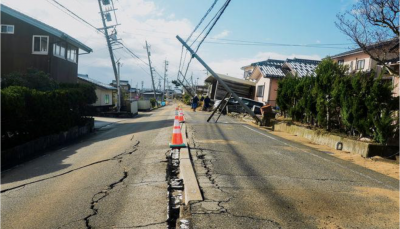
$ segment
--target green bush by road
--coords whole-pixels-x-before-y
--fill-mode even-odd
[[[322,61],[316,69],[316,77],[299,77],[289,75],[279,82],[277,103],[284,114],[290,116],[294,121],[298,121],[330,130],[336,130],[354,136],[373,138],[376,142],[385,143],[391,138],[395,136],[398,125],[396,114],[399,108],[399,98],[392,96],[392,86],[390,81],[385,81],[380,77],[376,78],[374,73],[364,73],[346,74],[347,69],[343,66],[339,65],[328,58]]]
[[[2,85],[1,96],[2,103],[1,103],[2,149],[6,149],[33,139],[43,136],[56,133],[67,130],[71,127],[84,124],[85,120],[85,115],[87,115],[91,104],[95,102],[97,98],[95,92],[95,88],[89,85],[75,84],[53,84],[49,79],[50,84],[55,88],[50,88],[43,84],[38,87],[44,91],[32,88],[28,88],[24,81],[8,80],[9,85]],[[38,78],[46,78],[42,73]],[[6,79],[13,79],[11,77]],[[20,84],[25,86],[18,86]]]

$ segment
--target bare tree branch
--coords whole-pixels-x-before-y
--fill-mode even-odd
[[[399,56],[398,48],[394,49],[392,48],[399,44],[399,0],[359,0],[352,8],[350,11],[337,15],[338,21],[334,23],[341,31],[351,39],[367,54],[380,65],[384,66],[392,71],[396,70],[389,66],[388,61]]]

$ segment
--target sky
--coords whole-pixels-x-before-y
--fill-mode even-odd
[[[274,59],[301,58],[319,60],[327,56],[343,52],[355,47],[349,39],[335,27],[336,15],[350,9],[357,0],[233,0],[227,8],[197,53],[215,72],[239,78],[243,77],[243,72],[240,68],[249,64],[270,58]],[[141,87],[142,80],[145,88],[151,88],[151,79],[146,50],[144,49],[146,39],[150,46],[152,65],[160,75],[164,75],[164,61],[169,60],[167,75],[168,81],[176,79],[181,55],[181,43],[174,37],[179,36],[186,39],[215,0],[114,0],[119,27],[117,26],[118,36],[130,50],[134,52],[140,59],[134,58],[122,49],[115,50],[115,56],[122,63],[121,72],[121,79],[130,81],[133,87]],[[69,14],[52,0],[1,0],[3,4],[54,27],[77,39],[93,49],[92,53],[79,56],[78,72],[105,83],[110,83],[114,78],[111,62],[104,35]],[[103,27],[100,18],[98,0],[56,0],[61,4],[97,28]],[[205,69],[194,59],[189,68],[188,78],[193,72],[193,80],[203,84],[207,74]],[[218,0],[214,8],[200,27],[200,32],[226,0]],[[326,45],[330,48],[312,47],[302,47],[297,45]],[[158,88],[161,78],[155,73],[155,83]],[[259,42],[255,45],[248,45],[248,41]],[[115,24],[115,18],[109,24]],[[198,35],[197,31],[194,36]]]

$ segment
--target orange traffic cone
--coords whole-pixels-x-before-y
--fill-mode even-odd
[[[184,121],[185,123],[184,116],[182,109],[180,109],[179,114],[179,122],[183,123]]]
[[[176,118],[174,121],[173,133],[172,138],[172,142],[169,144],[170,148],[186,148],[186,146],[183,142],[183,140],[180,125],[178,120]]]

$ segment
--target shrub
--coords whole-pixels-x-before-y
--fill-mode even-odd
[[[183,97],[183,103],[187,105],[190,105],[191,103],[191,98],[189,94],[184,94]]]
[[[316,124],[328,130],[334,129],[355,136],[373,138],[376,142],[385,143],[396,134],[398,127],[396,112],[399,108],[399,98],[392,96],[392,87],[390,82],[385,81],[380,77],[376,78],[374,72],[370,73],[365,73],[359,72],[352,75],[346,75],[346,68],[335,63],[331,59],[327,58],[320,63],[316,70],[316,77],[299,77],[289,75],[280,81],[278,85],[278,93],[277,102],[283,112],[290,115],[294,121],[300,121],[314,125],[314,119],[317,118]]]
[[[2,127],[2,143],[3,149],[9,148],[14,146],[39,137],[60,132],[65,131],[74,126],[81,125],[85,122],[84,116],[87,115],[87,111],[91,104],[97,100],[93,85],[60,85],[59,89],[51,91],[41,91],[19,86],[9,86],[1,91],[2,105],[1,103]]]
[[[49,91],[54,90],[59,88],[59,86],[57,82],[50,78],[48,74],[44,73],[43,71],[39,71],[34,69],[28,69],[26,73],[16,72],[15,72],[2,76],[1,84],[1,88],[3,89],[12,86],[19,86],[26,87],[31,89],[35,89],[41,91]]]
[[[153,108],[156,107],[156,101],[157,103],[156,99],[152,98],[150,98],[150,101],[151,105]]]

